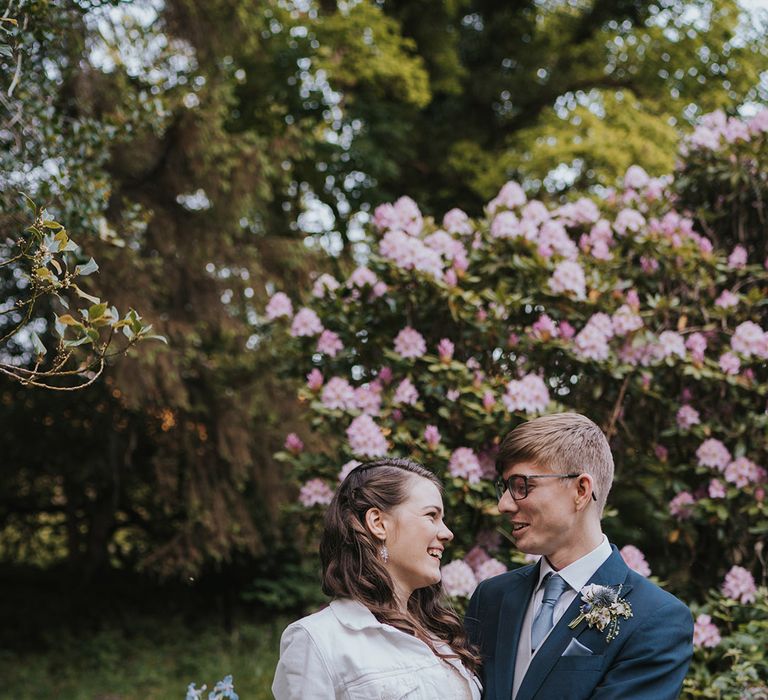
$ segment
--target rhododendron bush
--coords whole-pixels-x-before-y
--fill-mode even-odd
[[[531,199],[516,182],[506,183],[477,220],[454,208],[437,221],[424,215],[408,196],[376,208],[369,228],[370,257],[344,280],[321,274],[307,294],[274,293],[265,311],[264,338],[275,350],[276,369],[306,378],[299,394],[310,410],[305,443],[291,434],[281,455],[300,483],[299,509],[314,530],[340,479],[360,461],[385,455],[412,456],[436,472],[444,482],[447,520],[456,537],[443,562],[445,590],[459,598],[469,596],[479,581],[526,560],[512,545],[508,525],[497,513],[492,484],[495,451],[501,436],[521,421],[545,413],[572,409],[592,417],[608,434],[616,461],[616,477],[603,526],[630,566],[643,575],[653,575],[691,604],[697,615],[697,663],[686,685],[690,694],[719,698],[746,679],[757,689],[766,684],[768,669],[755,655],[725,656],[725,639],[743,647],[768,645],[764,541],[768,530],[767,475],[768,314],[765,299],[768,281],[763,252],[748,243],[765,235],[764,227],[726,245],[701,212],[682,205],[699,200],[685,186],[718,187],[705,179],[708,167],[740,177],[738,152],[748,151],[760,173],[768,172],[768,120],[764,112],[749,120],[708,120],[681,145],[678,174],[654,179],[634,165],[616,189],[554,205]],[[751,223],[764,202],[739,195]]]

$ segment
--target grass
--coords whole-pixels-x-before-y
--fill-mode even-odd
[[[50,648],[46,651],[23,653],[0,650],[0,698],[17,700],[184,700],[187,686],[192,681],[199,687],[204,683],[210,688],[228,673],[233,675],[235,688],[242,700],[266,700],[272,698],[270,688],[278,653],[280,634],[288,620],[281,620],[265,623],[242,623],[231,633],[226,633],[216,623],[193,630],[176,620],[163,621],[147,618],[133,621],[129,630],[109,628],[96,632],[58,634],[50,640]]]

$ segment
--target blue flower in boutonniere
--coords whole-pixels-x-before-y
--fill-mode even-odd
[[[575,629],[582,621],[586,621],[589,627],[596,627],[601,632],[608,626],[608,633],[605,640],[609,642],[618,636],[621,616],[625,619],[632,617],[632,611],[630,603],[620,597],[622,586],[614,587],[591,584],[584,587],[581,591],[583,604],[579,608],[580,612],[578,616],[569,623],[569,628]]]

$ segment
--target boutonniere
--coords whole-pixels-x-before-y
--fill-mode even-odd
[[[633,616],[630,603],[620,597],[622,586],[615,587],[590,584],[581,589],[583,603],[580,607],[579,615],[569,623],[569,628],[575,629],[582,621],[586,621],[589,627],[596,627],[601,632],[608,626],[607,642],[613,640],[619,633],[620,618],[628,619]]]

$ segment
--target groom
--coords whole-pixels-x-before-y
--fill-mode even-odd
[[[678,697],[692,654],[693,617],[685,604],[628,568],[617,551],[602,533],[600,519],[613,480],[613,461],[607,439],[590,419],[572,412],[540,417],[514,428],[502,441],[497,459],[499,511],[508,515],[517,547],[523,552],[542,557],[537,563],[483,581],[469,603],[465,622],[470,640],[481,648],[484,697],[489,700],[672,700]],[[591,584],[609,588],[596,591],[608,600],[595,602],[590,614],[608,623],[602,631],[584,619],[572,627],[568,624],[579,618],[584,586]],[[631,618],[609,612],[612,601],[629,603]],[[613,618],[620,623],[617,634],[611,639]]]

